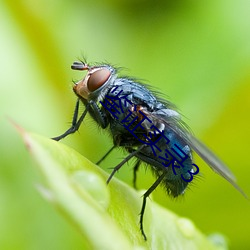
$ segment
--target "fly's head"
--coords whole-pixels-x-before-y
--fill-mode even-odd
[[[73,89],[76,95],[82,99],[82,98],[86,100],[92,99],[98,97],[100,93],[105,87],[111,83],[116,75],[115,70],[114,68],[108,65],[94,66],[89,66],[88,64],[81,62],[74,62],[71,67],[72,69],[77,70],[86,70],[88,71],[86,75],[83,79],[76,83]]]

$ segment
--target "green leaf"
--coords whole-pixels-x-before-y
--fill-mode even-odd
[[[200,232],[189,219],[182,218],[158,205],[150,199],[148,199],[144,220],[144,227],[148,240],[145,242],[139,229],[139,214],[141,207],[142,201],[141,197],[143,193],[135,190],[118,180],[114,176],[109,185],[106,185],[108,174],[75,151],[59,142],[30,133],[24,131],[19,128],[25,143],[30,153],[35,160],[45,179],[46,187],[39,185],[39,190],[47,200],[53,204],[81,233],[84,239],[85,244],[83,249],[109,249],[107,250],[151,249],[226,249],[225,243],[221,243],[216,245]]]

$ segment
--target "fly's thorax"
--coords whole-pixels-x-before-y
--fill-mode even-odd
[[[109,85],[113,83],[117,76],[114,68],[108,65],[104,65],[102,66],[98,66],[90,67],[86,66],[81,70],[88,70],[88,71],[85,77],[74,85],[73,89],[75,93],[80,99],[91,100],[95,100],[102,99],[105,94],[106,90]]]

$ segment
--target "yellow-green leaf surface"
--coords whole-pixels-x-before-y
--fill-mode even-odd
[[[74,150],[58,142],[33,134],[21,131],[25,143],[30,153],[35,160],[44,177],[45,186],[41,185],[38,186],[44,197],[58,208],[63,214],[81,233],[84,240],[84,245],[82,249],[121,249],[119,250],[139,249],[225,249],[225,246],[215,246],[201,233],[189,219],[179,217],[173,213],[161,207],[149,199],[147,204],[144,222],[145,231],[149,240],[144,241],[139,228],[139,214],[141,206],[143,192],[138,192],[115,178],[113,178],[110,184],[106,185],[108,174],[92,163]]]

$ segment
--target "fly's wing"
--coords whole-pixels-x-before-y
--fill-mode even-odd
[[[185,124],[181,121],[179,113],[173,110],[168,109],[164,109],[151,113],[147,113],[147,117],[155,124],[156,123],[159,128],[159,122],[163,124],[174,132],[202,158],[214,171],[220,175],[230,183],[243,195],[248,199],[248,197],[236,183],[236,179],[232,172],[228,168],[218,157],[201,142],[192,135],[185,126]]]
[[[247,195],[245,194],[241,188],[237,185],[235,176],[233,174],[223,162],[210,150],[201,142],[193,136],[190,134],[187,135],[188,140],[189,141],[187,141],[191,148],[205,161],[213,170],[224,178],[230,183],[244,196],[248,199]]]

